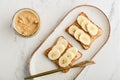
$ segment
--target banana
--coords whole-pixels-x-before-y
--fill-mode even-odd
[[[59,58],[61,54],[60,54],[59,50],[55,49],[52,49],[48,54],[48,58],[51,60],[55,60]]]
[[[71,61],[75,56],[75,54],[71,52],[67,52],[62,56],[65,56],[69,58]]]
[[[79,29],[75,31],[74,36],[78,41],[79,37],[83,32],[84,34],[83,30],[82,30]]]
[[[67,67],[71,62],[71,61],[67,56],[64,56],[60,57],[58,62],[59,64],[59,66],[63,67]]]
[[[77,21],[78,24],[81,25],[82,21],[86,19],[85,18],[84,16],[78,16]]]
[[[52,49],[54,50],[55,49],[59,50],[60,53],[63,53],[65,49],[66,49],[64,45],[60,44],[61,45],[55,45]]]
[[[71,53],[69,52],[74,53],[75,57],[78,51],[78,49],[74,47],[72,47],[70,48],[65,52]]]
[[[79,40],[79,42],[80,40],[83,44],[88,45],[90,44],[91,40],[89,35],[85,33],[84,33],[80,35]]]
[[[76,25],[74,25],[70,26],[70,28],[68,30],[68,32],[72,35],[74,35],[75,31],[79,29]]]
[[[57,45],[61,45],[61,44],[65,46],[65,48],[66,48],[68,44],[67,40],[66,40],[62,38],[61,38],[57,41]]]
[[[87,29],[86,26],[89,22],[89,20],[83,16],[78,16],[77,20],[78,24],[82,27],[83,31],[84,29],[87,33]]]
[[[93,36],[97,34],[98,30],[97,26],[91,23],[87,25],[87,29],[89,33],[89,34]]]
[[[87,24],[90,22],[87,20],[83,20],[83,22],[81,24],[82,29],[86,31],[87,32],[88,32],[87,29]]]

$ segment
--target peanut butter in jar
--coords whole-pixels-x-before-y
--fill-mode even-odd
[[[33,34],[37,32],[40,26],[40,22],[38,14],[34,11],[30,9],[22,9],[18,11],[15,15],[13,19],[13,24],[14,28],[20,35],[28,37],[28,36],[32,36]]]

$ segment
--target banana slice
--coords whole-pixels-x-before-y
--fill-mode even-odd
[[[92,35],[93,36],[97,34],[98,32],[98,27],[96,25],[92,24],[88,24],[87,27],[87,29],[91,36]]]
[[[87,28],[86,28],[88,23],[90,22],[88,19],[83,16],[78,16],[77,21],[78,23],[83,29],[84,30],[87,32]]]
[[[63,67],[67,67],[71,62],[71,61],[67,56],[63,56],[59,58],[59,63],[58,61],[59,65],[59,66]]]
[[[75,56],[75,54],[71,52],[67,52],[62,56],[65,56],[69,58],[71,61]]]
[[[80,40],[83,44],[88,45],[90,44],[91,40],[89,35],[85,33],[84,33],[80,35],[79,40],[79,42]]]
[[[60,44],[61,45],[55,45],[52,49],[54,50],[55,49],[59,50],[60,53],[63,53],[65,49],[66,49],[64,45]]]
[[[61,54],[60,54],[59,50],[55,49],[53,50],[51,50],[48,54],[48,58],[51,60],[55,60],[59,58]]]
[[[83,20],[83,22],[81,24],[82,29],[86,31],[87,32],[88,32],[87,29],[87,24],[90,22],[87,20]]]
[[[83,32],[84,34],[83,30],[82,30],[79,29],[75,31],[74,36],[78,41],[79,37]]]
[[[57,45],[61,45],[61,44],[65,46],[65,48],[66,48],[68,44],[67,40],[66,40],[62,38],[61,38],[57,41]]]
[[[86,19],[85,18],[84,16],[78,16],[77,21],[78,24],[81,25],[82,21]]]
[[[79,29],[76,25],[71,25],[73,26],[70,26],[69,30],[68,30],[71,35],[74,35],[75,31]]]
[[[69,48],[66,52],[70,53],[74,53],[75,57],[78,51],[78,49],[74,47]]]

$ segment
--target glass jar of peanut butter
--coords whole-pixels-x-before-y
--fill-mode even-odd
[[[18,33],[23,36],[27,37],[31,36],[37,32],[40,26],[40,20],[38,15],[35,11],[31,9],[25,8],[26,9],[21,9],[16,12],[13,18],[13,26],[17,33]]]

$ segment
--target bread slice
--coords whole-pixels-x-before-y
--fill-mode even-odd
[[[73,47],[67,40],[68,44],[65,50],[58,59],[54,60],[50,60],[53,62],[59,67],[61,67],[58,62],[60,57],[64,55],[67,49],[71,48],[72,47]],[[52,46],[45,50],[44,54],[48,57],[49,52],[51,51],[53,47],[57,44],[57,42],[60,38],[64,39],[66,39],[62,36],[58,37],[57,39]],[[76,56],[74,57],[69,65],[63,68],[68,68],[69,67],[77,60],[82,57],[82,53],[78,51]],[[70,70],[63,70],[64,73],[68,72]]]
[[[77,20],[76,18],[76,20],[73,24],[66,28],[66,32],[71,35],[74,39],[78,41],[85,50],[89,49],[92,44],[96,38],[97,39],[100,35],[101,36],[103,32],[101,28],[89,19],[87,15],[83,12],[82,12],[77,16],[80,17],[78,16],[83,16],[91,22],[89,23],[95,24],[93,25],[97,26],[98,30],[96,35],[92,36],[94,35],[90,35],[90,33],[84,30],[81,25],[80,26]],[[86,45],[80,41],[75,38],[74,35],[70,34],[69,30],[72,25],[73,27],[73,25],[77,26],[80,30],[82,30],[91,37],[90,38],[91,41],[89,45]]]

